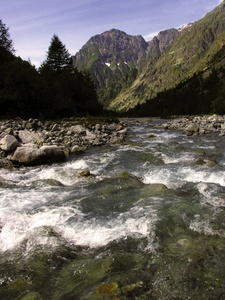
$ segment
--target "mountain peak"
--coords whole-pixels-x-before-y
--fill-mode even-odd
[[[105,36],[106,35],[116,35],[114,36],[119,35],[127,35],[125,32],[117,29],[112,28],[114,29],[111,29],[102,33],[101,35]]]

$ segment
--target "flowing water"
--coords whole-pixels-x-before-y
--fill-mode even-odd
[[[217,135],[211,135],[187,137],[180,132],[155,129],[149,125],[129,127],[128,140],[123,144],[89,149],[85,154],[75,156],[65,163],[47,166],[0,170],[0,299],[47,300],[98,299],[225,299],[225,138]],[[85,170],[90,170],[92,176],[84,177],[78,175]]]

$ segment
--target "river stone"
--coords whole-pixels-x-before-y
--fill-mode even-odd
[[[117,126],[115,123],[111,123],[113,124],[108,124],[106,127],[107,130],[112,131],[116,130]]]
[[[86,134],[85,138],[90,144],[95,140],[97,136],[89,130],[86,130]]]
[[[78,175],[82,177],[87,177],[91,176],[91,174],[89,170],[84,170],[86,171],[83,171]]]
[[[151,184],[147,184],[143,186],[142,191],[144,196],[148,195],[151,196],[155,196],[167,193],[169,192],[169,190],[166,185],[159,183],[153,183]]]
[[[14,153],[7,156],[8,159],[14,163],[24,165],[30,166],[35,165],[46,163],[46,153],[43,151],[39,149],[33,144],[28,144],[30,145],[19,147],[18,146]]]
[[[86,133],[86,129],[81,125],[73,125],[75,126],[71,126],[69,130],[73,133],[79,135],[85,135]]]
[[[123,129],[118,131],[118,134],[125,135],[127,134],[127,128],[125,128]]]
[[[65,155],[64,151],[57,146],[55,145],[50,145],[48,146],[43,146],[39,149],[42,151],[46,154],[48,161],[53,162],[59,162],[65,160]]]
[[[13,163],[9,160],[6,158],[0,158],[0,168],[3,167],[12,167],[13,165]]]
[[[20,130],[18,133],[18,137],[20,141],[24,144],[33,143],[39,143],[39,144],[44,141],[44,139],[43,134],[39,133],[32,132],[27,130]]]
[[[95,127],[96,130],[99,131],[101,130],[101,125],[100,124],[96,124]]]
[[[198,157],[195,161],[196,164],[201,165],[205,165],[211,167],[211,166],[215,166],[217,164],[216,160],[212,159],[214,158],[206,157]]]
[[[71,149],[71,154],[77,154],[85,152],[86,148],[87,147],[83,147],[78,145],[74,145]]]
[[[89,257],[83,257],[79,259],[74,260],[69,264],[67,264],[60,270],[58,278],[57,277],[55,281],[54,294],[52,299],[90,299],[105,299],[103,298],[96,298],[96,295],[93,294],[91,298],[81,297],[79,296],[82,295],[88,296],[85,292],[85,288],[90,292],[90,288],[98,284],[104,280],[108,274],[108,273],[113,262],[111,255],[105,256],[100,256],[96,259],[92,259],[89,255]],[[114,299],[113,297],[109,299]]]
[[[5,136],[1,138],[2,134],[0,137],[0,148],[5,151],[8,152],[15,150],[20,144],[18,140],[13,136],[8,134],[5,134],[7,135],[3,135]]]
[[[193,123],[189,125],[188,125],[186,129],[187,131],[192,132],[198,132],[199,130],[199,126],[197,124]]]

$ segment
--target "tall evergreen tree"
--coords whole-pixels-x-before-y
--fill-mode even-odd
[[[6,50],[12,53],[16,52],[15,51],[13,47],[13,42],[11,38],[10,39],[9,28],[8,29],[4,23],[3,23],[1,19],[0,20],[0,47],[2,47]]]
[[[47,52],[47,57],[46,59],[40,68],[41,71],[44,68],[50,69],[55,72],[61,75],[64,71],[68,72],[72,72],[74,70],[72,58],[65,46],[61,41],[58,36],[54,34]]]

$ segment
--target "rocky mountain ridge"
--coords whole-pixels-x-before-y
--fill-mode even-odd
[[[196,73],[205,71],[207,73],[215,63],[225,65],[225,3],[223,2],[199,21],[192,22],[178,29],[170,29],[162,31],[150,41],[146,42],[142,36],[131,36],[122,31],[115,29],[110,30],[91,38],[73,58],[75,66],[79,69],[89,69],[92,75],[99,94],[100,100],[107,109],[117,111],[126,111],[136,106],[152,99],[159,93],[168,89],[175,87],[180,83],[190,78]]]
[[[174,87],[183,81],[192,77],[195,73],[202,72],[207,72],[211,67],[215,65],[217,56],[217,61],[221,61],[224,59],[225,55],[223,50],[225,45],[225,4],[223,1],[222,3],[200,20],[196,22],[189,28],[180,32],[172,44],[159,56],[155,56],[147,60],[145,64],[142,67],[137,77],[129,88],[123,89],[121,93],[110,102],[109,109],[120,111],[125,111],[136,106],[138,104],[144,103],[152,99],[160,92]],[[219,59],[218,57],[218,53],[223,53]]]
[[[161,53],[170,45],[179,33],[177,29],[171,29],[160,32],[152,41],[146,42],[141,35],[135,36],[129,35],[122,31],[116,29],[112,29],[101,34],[96,35],[91,38],[73,58],[74,64],[79,70],[89,69],[94,79],[94,81],[98,91],[102,90],[119,81],[122,77],[127,76],[129,77],[132,71],[134,77],[135,72],[143,65],[148,58]]]

